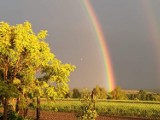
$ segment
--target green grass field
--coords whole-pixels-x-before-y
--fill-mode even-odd
[[[152,102],[134,101],[115,101],[109,100],[111,101],[101,100],[100,100],[95,102],[95,108],[99,115],[110,116],[123,116],[136,117],[153,118],[160,118],[160,102]],[[84,104],[79,100],[57,100],[59,101],[51,102],[42,102],[41,107],[42,110],[46,110],[58,112],[76,112],[80,111],[80,110]]]

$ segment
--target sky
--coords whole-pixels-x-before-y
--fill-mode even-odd
[[[115,84],[125,89],[157,89],[160,85],[160,73],[159,75],[160,67],[160,26],[160,0],[90,0],[92,6],[100,24],[108,47],[110,56],[112,63],[115,79]],[[70,63],[77,66],[75,71],[71,73],[70,80],[71,80],[69,84],[71,88],[92,88],[98,85],[106,88],[107,84],[106,76],[106,72],[104,68],[103,57],[101,51],[101,47],[95,36],[95,32],[92,25],[84,5],[83,0],[19,0],[2,0],[0,6],[0,21],[4,21],[14,25],[22,23],[27,20],[31,22],[33,29],[36,33],[41,30],[48,30],[48,36],[45,41],[48,42],[52,52],[64,63]]]

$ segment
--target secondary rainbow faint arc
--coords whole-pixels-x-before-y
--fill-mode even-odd
[[[83,1],[88,13],[93,25],[97,36],[97,40],[98,40],[101,47],[101,51],[104,58],[105,67],[107,76],[108,88],[109,91],[113,90],[115,87],[115,79],[112,66],[111,59],[109,53],[108,47],[107,46],[106,41],[103,34],[101,27],[94,11],[90,2],[90,0],[83,0]]]
[[[149,32],[149,34],[148,34],[150,38],[151,42],[153,45],[153,46],[155,53],[157,65],[157,70],[159,73],[160,69],[160,58],[159,54],[160,48],[160,30],[159,30],[160,28],[158,24],[158,22],[156,18],[156,14],[154,10],[154,6],[153,8],[152,3],[154,1],[145,0],[141,0],[142,10],[143,8],[144,15],[146,18],[148,28]],[[160,76],[159,77],[160,79]]]

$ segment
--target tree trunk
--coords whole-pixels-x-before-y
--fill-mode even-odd
[[[8,114],[7,116],[8,110],[8,105],[9,99],[8,98],[4,98],[4,102],[3,106],[4,104],[3,109],[4,107],[3,114],[3,120],[7,120],[7,118]],[[8,57],[6,57],[7,63],[5,64],[5,68],[3,72],[4,77],[4,81],[7,83],[8,83],[7,79],[8,73],[8,59],[9,61]]]
[[[28,107],[26,108],[24,108],[23,112],[23,116],[25,119],[28,114]]]
[[[37,99],[37,103],[36,116],[36,120],[40,120],[40,100],[38,96]]]
[[[21,99],[17,98],[16,105],[16,111],[18,114],[20,109],[19,108],[19,104],[20,100]]]
[[[9,99],[7,98],[5,98],[4,103],[3,118],[3,120],[7,120],[7,116],[8,108],[8,103]]]
[[[25,102],[26,106],[23,111],[24,114],[23,115],[25,119],[28,113],[28,101],[26,97],[25,99],[27,100]]]

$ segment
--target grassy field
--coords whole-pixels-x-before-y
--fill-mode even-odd
[[[118,116],[130,117],[147,118],[156,119],[154,120],[160,119],[160,102],[146,101],[142,101],[124,100],[97,100],[95,103],[95,108],[99,116],[115,116],[120,117]],[[53,101],[48,100],[48,101],[45,99],[41,99],[41,109],[42,111],[65,112],[70,112],[79,113],[86,104],[83,103],[83,100],[75,99],[60,99]],[[31,108],[33,108],[32,106]]]
[[[160,120],[160,102],[153,102],[135,101],[114,101],[110,100],[110,101],[103,100],[99,100],[95,102],[95,108],[97,111],[99,115],[110,116],[128,116],[135,117],[152,118],[159,118]],[[43,101],[41,105],[41,109],[44,110],[59,112],[77,112],[81,110],[81,109],[84,104],[79,100],[57,100],[59,101],[51,102],[45,102]]]

